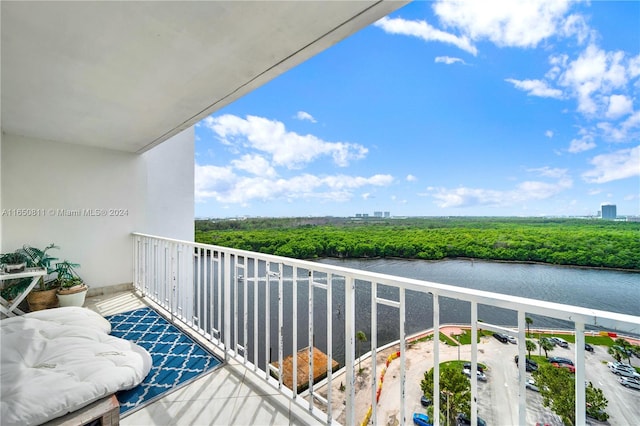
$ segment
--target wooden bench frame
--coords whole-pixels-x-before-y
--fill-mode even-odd
[[[78,426],[91,424],[95,424],[103,426],[119,426],[120,408],[119,403],[114,394],[95,402],[87,406],[63,416],[52,420],[44,424],[44,426]]]

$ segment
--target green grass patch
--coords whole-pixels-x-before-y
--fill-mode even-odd
[[[452,360],[454,361],[449,361],[441,362],[440,364],[441,370],[444,366],[444,368],[450,368],[462,370],[464,366],[465,363],[471,363],[471,361],[469,360],[462,360],[458,361],[456,360]],[[481,363],[478,363],[478,367],[479,366],[485,370],[487,369],[487,366]]]
[[[548,363],[548,362],[547,358],[543,355],[533,355],[529,358],[539,364]]]
[[[449,368],[462,370],[463,368],[463,364],[469,361],[465,361],[461,360],[461,361],[454,360],[452,361],[448,361],[440,363],[440,365],[441,369],[445,368]]]
[[[469,330],[463,330],[463,333],[458,336],[458,338],[460,342],[460,344],[465,345],[471,344],[471,331]],[[479,343],[480,342],[480,338],[484,336],[491,336],[493,332],[486,330],[479,330],[477,335],[478,337],[477,342]]]
[[[471,344],[471,334],[470,330],[463,330],[463,334],[458,335],[457,339],[461,345],[466,345]],[[480,336],[478,333],[478,343],[480,340]]]
[[[594,345],[598,345],[610,347],[614,345],[614,342],[612,338],[608,336],[585,336],[585,342]]]
[[[412,344],[424,342],[433,340],[433,334],[431,334],[422,337],[418,339],[414,340],[410,342]]]
[[[443,342],[448,345],[453,346],[458,346],[458,343],[453,339],[445,334],[441,332],[440,333],[440,341]]]
[[[587,335],[585,338],[585,342],[593,345],[597,345],[610,347],[615,344],[612,338],[608,336],[591,336]],[[572,334],[535,334],[534,337],[537,344],[540,337],[559,337],[567,341],[567,342],[575,344],[575,336]]]

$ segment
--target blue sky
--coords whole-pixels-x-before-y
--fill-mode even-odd
[[[640,215],[640,1],[578,1],[538,0],[532,2],[494,1],[413,2],[296,67],[200,122],[196,127],[195,217],[280,216],[344,216],[388,210],[393,216],[554,216],[595,215],[602,203],[616,204],[619,215]]]

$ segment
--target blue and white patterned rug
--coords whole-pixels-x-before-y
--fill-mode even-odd
[[[134,342],[148,351],[152,357],[153,365],[150,372],[141,384],[130,390],[116,393],[120,406],[120,412],[121,416],[132,413],[162,396],[166,393],[184,385],[217,366],[221,361],[171,324],[151,308],[143,308],[106,317],[112,325],[112,335]]]

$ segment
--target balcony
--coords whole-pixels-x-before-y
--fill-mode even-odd
[[[479,329],[508,333],[517,337],[517,353],[520,359],[525,359],[526,317],[531,314],[562,320],[575,334],[574,358],[576,385],[589,378],[584,348],[585,334],[605,330],[638,335],[640,330],[639,317],[486,292],[226,248],[134,233],[134,288],[139,297],[128,292],[119,300],[103,301],[98,310],[107,315],[106,309],[130,309],[143,302],[157,308],[178,325],[216,352],[225,362],[224,367],[122,420],[122,424],[164,424],[168,419],[180,423],[228,423],[309,424],[313,423],[376,424],[388,422],[381,413],[381,405],[395,404],[399,424],[409,424],[419,400],[413,398],[425,369],[417,373],[408,353],[412,337],[405,328],[417,299],[430,316],[423,329],[441,329],[440,312],[454,300],[470,311],[471,344],[463,349],[463,356],[471,361],[471,371],[475,371],[486,346],[497,342],[476,343]],[[481,393],[477,377],[471,374],[471,403],[472,422],[479,415],[495,424],[529,424],[539,421],[532,409],[526,385],[525,363],[519,363],[514,384],[513,413],[501,413],[499,418],[487,417],[482,410],[492,403]],[[326,378],[291,376],[291,386],[287,386],[282,362],[291,354],[317,348],[326,354]],[[433,338],[422,344],[435,371],[434,392],[439,393],[439,361],[451,358],[452,348]],[[513,311],[517,316],[517,324],[507,326],[478,322],[478,308],[482,305]],[[361,361],[367,372],[366,378],[359,375],[358,342],[356,335],[360,329],[376,330],[367,336],[371,351]],[[585,424],[585,386],[576,386],[576,424]],[[314,358],[309,356],[305,366],[295,357],[291,358],[292,370],[314,371]],[[378,403],[377,394],[382,370],[389,371],[382,398],[387,404]],[[382,312],[398,320],[396,328],[380,320]],[[391,352],[400,355],[386,369],[385,360]],[[447,412],[436,397],[433,412]],[[332,372],[331,359],[337,360],[341,368]],[[516,370],[510,355],[508,368]]]

